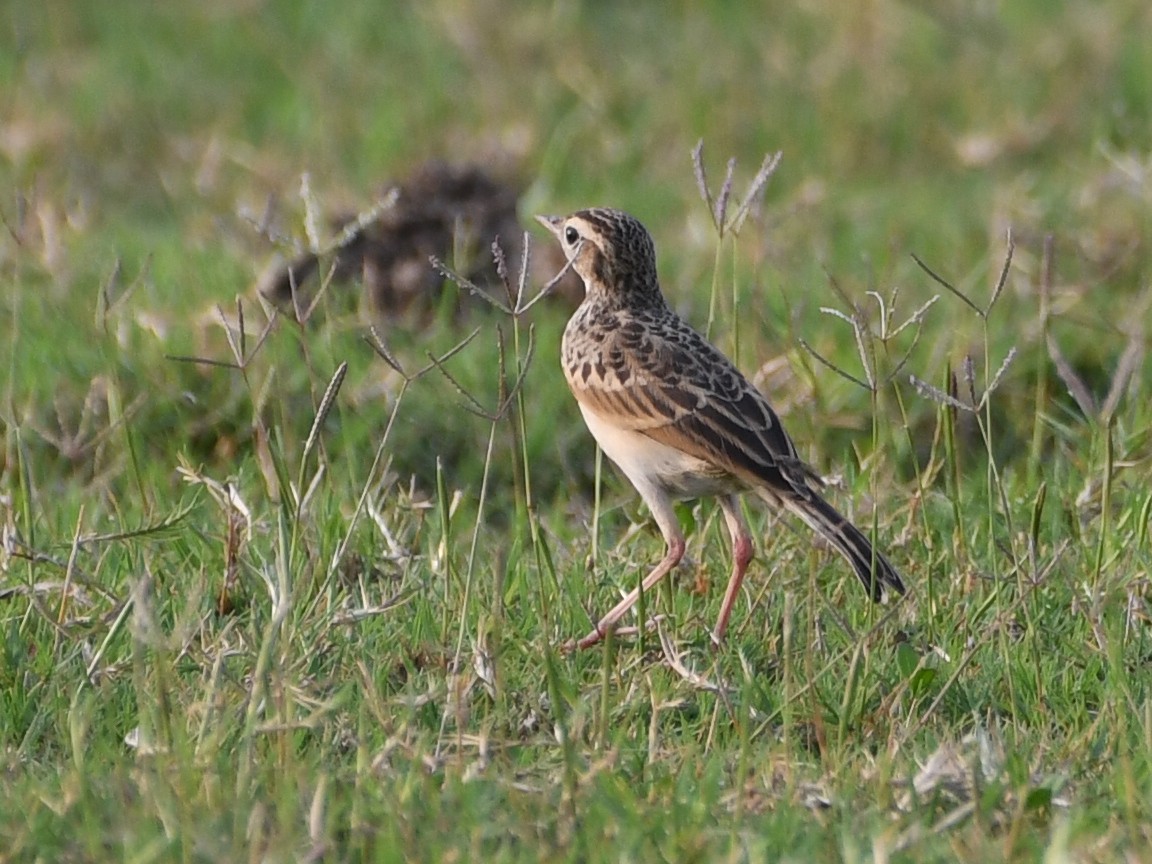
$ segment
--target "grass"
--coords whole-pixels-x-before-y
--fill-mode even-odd
[[[1147,5],[891,3],[775,9],[687,3],[659,14],[639,6],[433,2],[384,14],[377,6],[203,3],[176,11],[111,0],[98,6],[14,4],[0,16],[0,280],[0,430],[0,860],[577,860],[1110,861],[1151,855],[1152,707],[1148,685],[1149,399],[1143,337],[1152,273],[1152,63]],[[669,299],[766,388],[806,457],[832,478],[835,501],[876,533],[913,588],[895,608],[869,607],[844,563],[772,514],[749,508],[762,542],[723,651],[706,646],[729,562],[722,522],[711,503],[684,506],[691,562],[645,603],[660,628],[575,656],[558,653],[659,557],[661,544],[634,494],[596,455],[555,365],[564,312],[543,302],[528,313],[378,322],[386,358],[372,348],[354,304],[333,285],[308,325],[265,316],[247,288],[273,246],[248,220],[271,202],[279,234],[305,244],[304,171],[323,208],[369,207],[377,184],[430,156],[486,158],[511,151],[525,184],[524,215],[605,203],[635,211],[655,233]],[[690,151],[699,138],[714,195],[732,154],[737,201],[768,151],[784,155],[748,222],[720,237],[694,183]]]

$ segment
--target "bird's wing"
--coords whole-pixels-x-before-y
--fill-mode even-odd
[[[752,485],[807,495],[809,481],[820,482],[814,472],[804,464],[767,400],[722,353],[679,319],[666,319],[658,325],[612,331],[598,355],[602,361],[569,374],[569,383],[580,404],[617,428],[640,432],[666,445],[708,462]]]

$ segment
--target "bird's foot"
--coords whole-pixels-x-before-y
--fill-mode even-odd
[[[584,637],[578,640],[569,640],[560,646],[560,651],[565,654],[592,647],[604,641],[610,633],[614,640],[620,637],[633,637],[639,635],[642,629],[638,626],[617,627],[613,625],[598,624],[595,628]],[[651,617],[645,624],[643,629],[649,632],[656,631],[660,623],[666,620],[666,615],[661,614]]]

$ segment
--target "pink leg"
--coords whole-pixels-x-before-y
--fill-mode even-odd
[[[612,630],[620,619],[638,600],[642,591],[646,593],[656,586],[681,560],[685,551],[685,539],[678,534],[669,539],[666,554],[659,564],[644,579],[641,585],[627,595],[597,622],[595,629],[576,643],[575,648],[582,649],[590,647],[600,642],[608,631]]]
[[[669,495],[661,486],[642,476],[634,477],[628,475],[648,506],[661,532],[667,547],[665,556],[659,563],[643,580],[640,586],[633,590],[599,620],[594,630],[570,647],[581,649],[598,644],[638,600],[642,592],[651,591],[678,564],[684,555],[686,544]]]
[[[719,618],[711,636],[714,646],[719,646],[724,638],[735,601],[749,564],[754,554],[754,548],[750,534],[739,508],[739,500],[735,495],[720,500],[720,505],[731,537],[733,550],[733,569],[722,604]]]

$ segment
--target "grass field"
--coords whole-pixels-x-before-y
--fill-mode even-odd
[[[1146,0],[759,4],[498,3],[433,0],[420,4],[225,2],[158,4],[43,2],[0,9],[0,854],[5,861],[1152,861],[1151,397],[1144,331],[1152,301],[1152,12]],[[707,647],[730,563],[724,525],[711,501],[682,508],[691,561],[642,605],[659,626],[573,656],[559,652],[658,560],[664,547],[633,490],[596,453],[556,363],[566,311],[545,301],[522,316],[492,310],[377,321],[391,364],[372,348],[353,290],[331,287],[306,325],[263,308],[250,288],[269,255],[328,241],[316,212],[370,208],[381,185],[432,157],[510,165],[523,184],[522,216],[603,204],[633,211],[655,234],[668,299],[768,392],[805,457],[832,481],[832,500],[877,535],[912,589],[898,605],[871,607],[844,562],[790,522],[749,504],[760,548],[722,650]],[[734,157],[732,198],[739,201],[768,153],[782,161],[739,231],[718,231],[698,189],[690,153],[700,139],[713,195]]]

